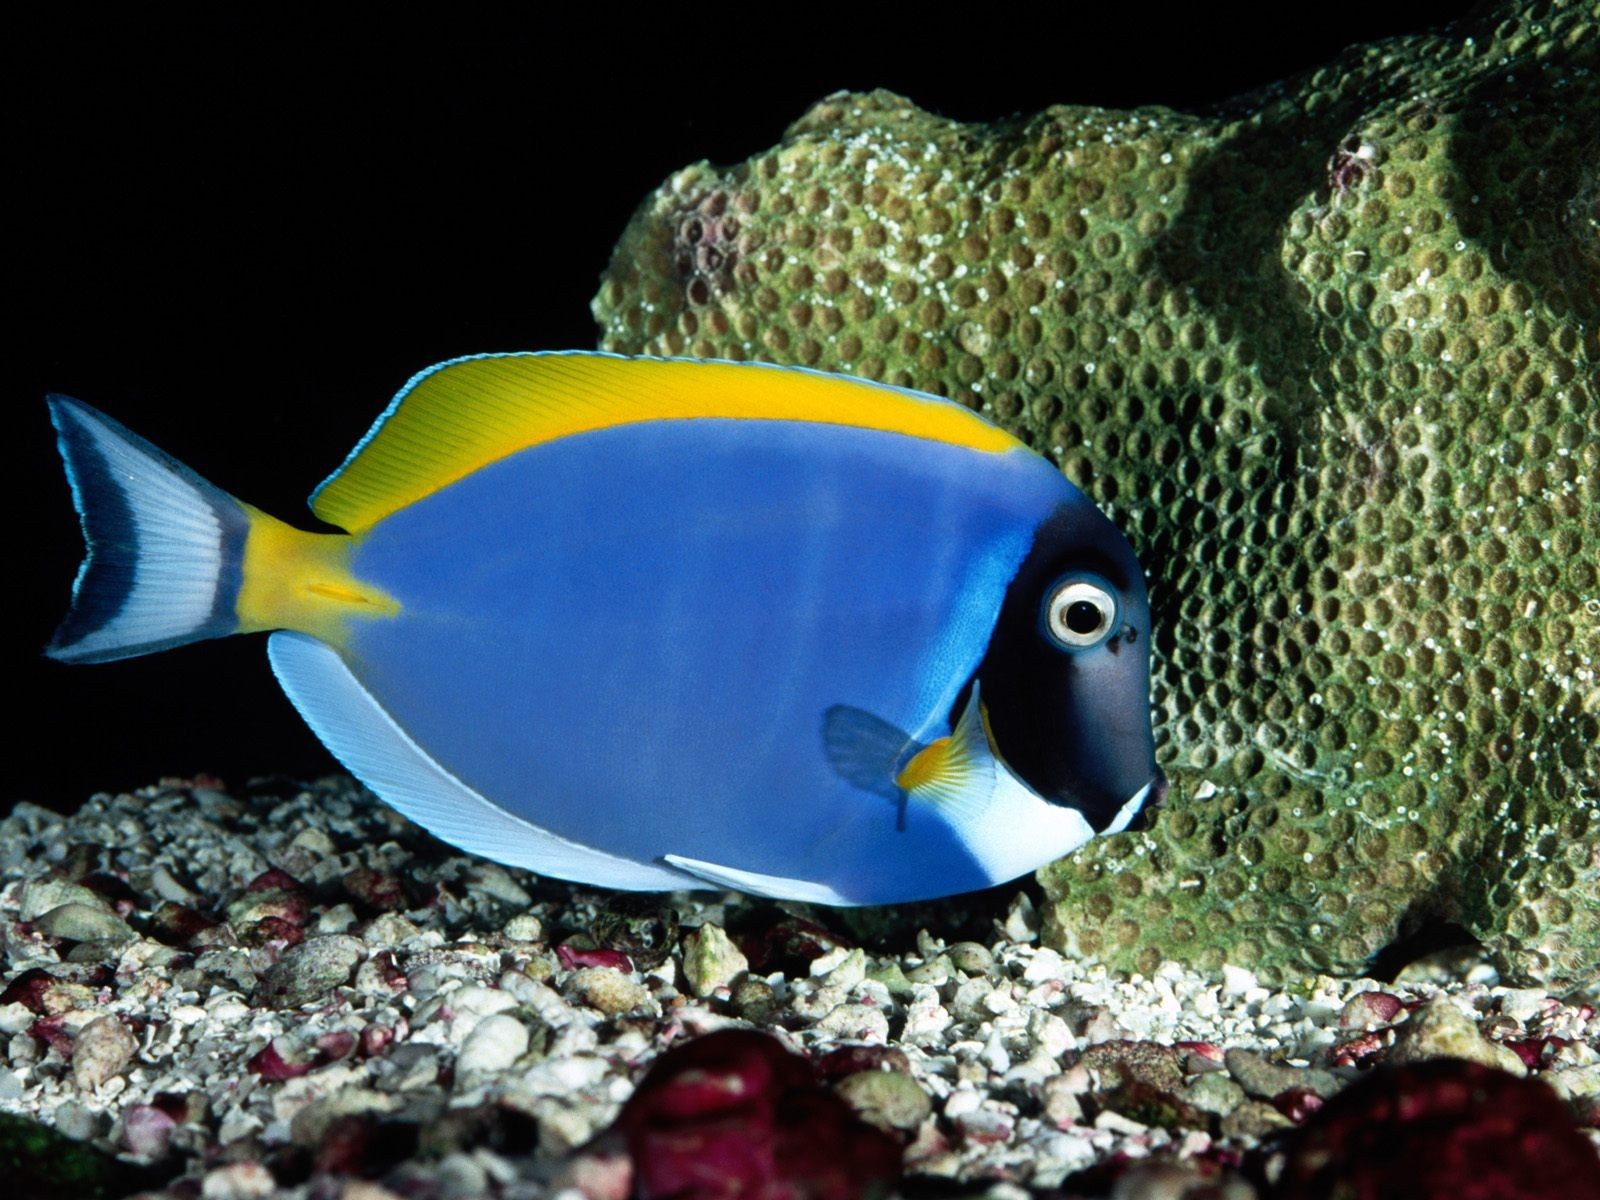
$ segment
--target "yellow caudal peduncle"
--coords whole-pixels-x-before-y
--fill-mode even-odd
[[[242,505],[249,521],[236,609],[240,632],[285,629],[307,633],[339,648],[344,644],[350,620],[394,616],[400,605],[381,589],[357,579],[349,570],[349,557],[355,539],[346,534],[317,534],[300,531],[249,505]]]

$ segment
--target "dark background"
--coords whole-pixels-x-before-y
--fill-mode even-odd
[[[666,19],[624,23],[607,5],[562,21],[403,19],[253,23],[236,17],[11,17],[0,53],[8,128],[4,408],[12,535],[3,671],[16,711],[8,718],[0,812],[21,798],[68,810],[89,794],[208,770],[235,784],[255,774],[317,775],[335,767],[274,686],[259,637],[232,639],[100,667],[61,667],[38,653],[66,606],[80,544],[41,396],[59,390],[94,403],[240,497],[291,520],[305,517],[304,496],[339,462],[401,384],[420,367],[465,352],[593,346],[589,303],[614,242],[636,205],[674,169],[700,159],[734,163],[770,146],[813,101],[836,89],[887,87],[952,118],[988,120],[1057,103],[1194,108],[1320,64],[1346,45],[1423,28],[1462,12],[1466,4],[1404,2],[1372,7],[1287,5],[1271,28],[1217,5],[1069,4],[1024,20],[1021,7],[976,5],[932,28],[923,5],[900,5],[878,23],[867,9],[772,9],[791,25],[783,32],[745,28],[737,8],[680,7]]]

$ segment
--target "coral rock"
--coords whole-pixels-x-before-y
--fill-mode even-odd
[[[1574,1126],[1561,1101],[1541,1083],[1518,1078],[1478,1064],[1442,1059],[1402,1068],[1380,1068],[1325,1104],[1288,1143],[1286,1161],[1274,1197],[1278,1200],[1310,1200],[1342,1195],[1357,1200],[1386,1200],[1390,1197],[1494,1197],[1498,1200],[1600,1200],[1600,1154]]]
[[[981,410],[1059,463],[1126,530],[1148,572],[1156,635],[1153,694],[1160,756],[1175,788],[1150,830],[1102,840],[1044,871],[1047,943],[1134,972],[1173,957],[1215,972],[1231,961],[1270,983],[1319,972],[1362,973],[1373,953],[1426,921],[1456,921],[1485,943],[1509,977],[1577,990],[1600,979],[1600,477],[1600,156],[1600,53],[1592,3],[1488,4],[1445,29],[1351,49],[1321,69],[1202,114],[1062,106],[984,127],[942,119],[888,92],[828,97],[800,119],[777,147],[730,168],[686,167],[649,198],[622,235],[594,306],[606,350],[798,363],[943,393]]]

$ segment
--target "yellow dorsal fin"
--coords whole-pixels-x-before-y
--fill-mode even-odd
[[[894,780],[896,785],[911,796],[957,810],[987,801],[993,788],[994,768],[984,728],[981,703],[975,686],[964,713],[951,736],[930,743],[909,760]]]
[[[574,352],[492,355],[453,360],[428,369],[409,382],[339,470],[314,492],[311,506],[320,519],[354,533],[365,531],[388,515],[514,452],[573,434],[642,421],[701,417],[795,420],[887,430],[990,452],[1010,450],[1021,444],[959,404],[905,390],[812,371],[755,364],[626,358],[603,354]]]

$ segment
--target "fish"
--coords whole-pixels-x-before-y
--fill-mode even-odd
[[[58,394],[47,400],[86,546],[68,612],[45,651],[64,663],[100,663],[222,636],[264,632],[274,676],[317,738],[370,791],[447,844],[546,876],[622,891],[717,889],[827,905],[880,905],[952,895],[1004,883],[1137,822],[1164,791],[1149,715],[1150,611],[1142,569],[1123,534],[1056,466],[961,403],[880,383],[774,365],[572,352],[489,353],[442,362],[411,378],[309,505],[332,532],[305,532],[233,497],[91,406]]]

